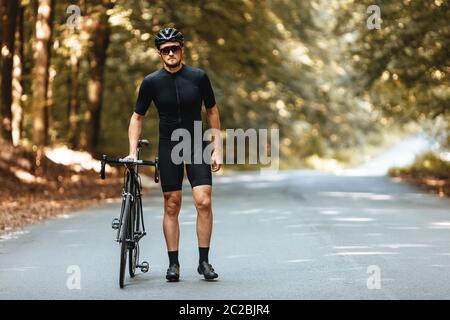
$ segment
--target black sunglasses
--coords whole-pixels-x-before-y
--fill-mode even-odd
[[[169,55],[171,50],[174,54],[179,53],[180,49],[181,51],[181,46],[177,45],[173,45],[171,46],[165,47],[161,49],[160,48],[160,52],[164,55]]]

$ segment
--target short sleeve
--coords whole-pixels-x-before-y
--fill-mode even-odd
[[[214,93],[209,78],[206,73],[204,73],[200,81],[201,81],[200,85],[202,98],[204,102],[205,107],[209,109],[213,107],[216,103]]]
[[[135,107],[135,112],[141,115],[145,115],[152,101],[152,94],[151,85],[147,79],[144,79],[141,84],[140,87],[138,96]]]

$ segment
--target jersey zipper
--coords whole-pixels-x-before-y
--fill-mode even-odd
[[[181,123],[182,121],[181,117],[180,100],[179,95],[178,88],[176,80],[176,78],[174,78],[175,87],[176,91],[177,102],[178,112],[178,123]]]

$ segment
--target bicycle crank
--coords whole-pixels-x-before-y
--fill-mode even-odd
[[[116,219],[113,219],[112,224],[112,229],[116,229],[115,230],[119,229],[120,225],[120,220],[118,218],[114,218]]]

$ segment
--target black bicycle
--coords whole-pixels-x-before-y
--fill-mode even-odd
[[[144,223],[141,197],[142,193],[142,186],[140,177],[138,173],[138,166],[155,166],[155,172],[154,179],[156,183],[159,181],[158,166],[158,157],[153,161],[139,160],[139,153],[141,148],[149,145],[149,140],[139,140],[137,150],[137,160],[132,160],[116,159],[110,158],[105,155],[102,156],[100,177],[105,180],[105,164],[126,165],[127,169],[124,176],[124,186],[122,194],[122,204],[120,217],[112,220],[112,228],[117,230],[116,241],[120,243],[121,250],[120,255],[120,267],[119,280],[120,288],[124,287],[126,268],[127,254],[129,258],[128,266],[130,277],[134,277],[137,267],[144,273],[148,272],[150,266],[146,260],[139,263],[139,242],[146,234]]]

